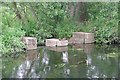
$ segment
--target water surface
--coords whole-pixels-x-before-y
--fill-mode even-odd
[[[16,52],[16,55],[12,56],[15,58],[9,57],[11,58],[2,58],[2,78],[118,78],[118,46],[114,45],[104,45],[84,44],[78,44],[74,45],[65,47],[41,47],[36,50],[34,50],[26,51],[26,52],[19,55]]]

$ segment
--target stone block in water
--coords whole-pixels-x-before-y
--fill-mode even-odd
[[[69,39],[69,44],[74,43],[72,44],[76,43],[74,44],[79,43],[77,44],[81,43],[84,43],[84,39],[82,38],[75,38],[73,37]]]
[[[85,33],[85,43],[93,43],[95,41],[94,37],[94,33]]]
[[[79,39],[85,38],[85,33],[83,32],[74,32],[73,35],[74,38],[81,38]]]
[[[73,35],[69,40],[69,44],[73,44],[71,43],[75,44],[84,43],[85,36],[84,32],[74,32]]]
[[[37,39],[34,37],[23,37],[22,41],[24,42],[26,46],[26,50],[38,49],[37,48]]]
[[[57,41],[58,43],[59,39],[46,39],[46,46],[57,46]]]
[[[74,43],[78,44],[81,43],[93,43],[95,41],[94,38],[94,33],[90,33],[82,32],[74,32],[73,35],[74,36],[69,39],[69,44]]]
[[[68,44],[68,40],[61,40],[57,41],[57,46],[67,46]]]
[[[64,40],[54,39],[46,39],[46,46],[67,46],[68,44],[68,40]]]

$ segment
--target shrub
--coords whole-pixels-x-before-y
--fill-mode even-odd
[[[9,8],[5,7],[1,7],[3,8],[0,10],[1,13],[2,11],[2,24],[1,22],[2,29],[2,33],[0,34],[0,38],[2,42],[0,44],[2,47],[0,51],[1,53],[6,55],[6,53],[9,54],[15,52],[22,51],[22,49],[24,46],[24,45],[21,40],[21,37],[24,36],[25,32],[22,30],[20,29],[22,28],[21,24],[17,19],[13,21],[13,20],[15,17],[15,16],[14,12],[10,11]]]

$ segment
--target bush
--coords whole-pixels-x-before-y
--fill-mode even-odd
[[[13,21],[13,20],[15,17],[15,16],[14,12],[10,11],[9,8],[5,7],[1,7],[3,8],[0,10],[1,13],[2,11],[2,24],[1,22],[2,29],[2,33],[0,34],[0,38],[2,42],[0,44],[2,47],[0,51],[2,54],[7,54],[5,53],[9,54],[15,52],[22,51],[22,49],[24,46],[24,45],[21,40],[22,36],[24,36],[25,32],[22,30],[20,29],[22,28],[21,24],[17,19]]]
[[[56,33],[56,37],[61,39],[64,38],[68,38],[72,37],[73,32],[76,31],[77,27],[78,26],[74,24],[77,24],[73,21],[69,19],[66,19],[61,22],[62,23],[57,24],[57,27],[55,29]]]
[[[88,8],[89,15],[89,19],[86,23],[85,25],[84,23],[82,27],[81,25],[81,29],[82,31],[93,32],[95,33],[95,39],[97,43],[112,43],[114,41],[118,40],[118,20],[119,22],[118,16],[118,12],[117,14],[118,8],[118,3],[89,3],[89,6],[87,6],[91,8]]]

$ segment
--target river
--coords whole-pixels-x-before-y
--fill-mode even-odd
[[[40,47],[36,50],[32,50],[24,52],[18,53],[8,58],[2,57],[2,70],[0,69],[2,72],[2,78],[90,78],[88,79],[95,78],[118,78],[118,67],[120,64],[118,61],[118,53],[119,55],[118,49],[118,45],[105,45],[87,44],[76,44],[74,45],[73,45],[65,47],[48,47],[42,46]]]

